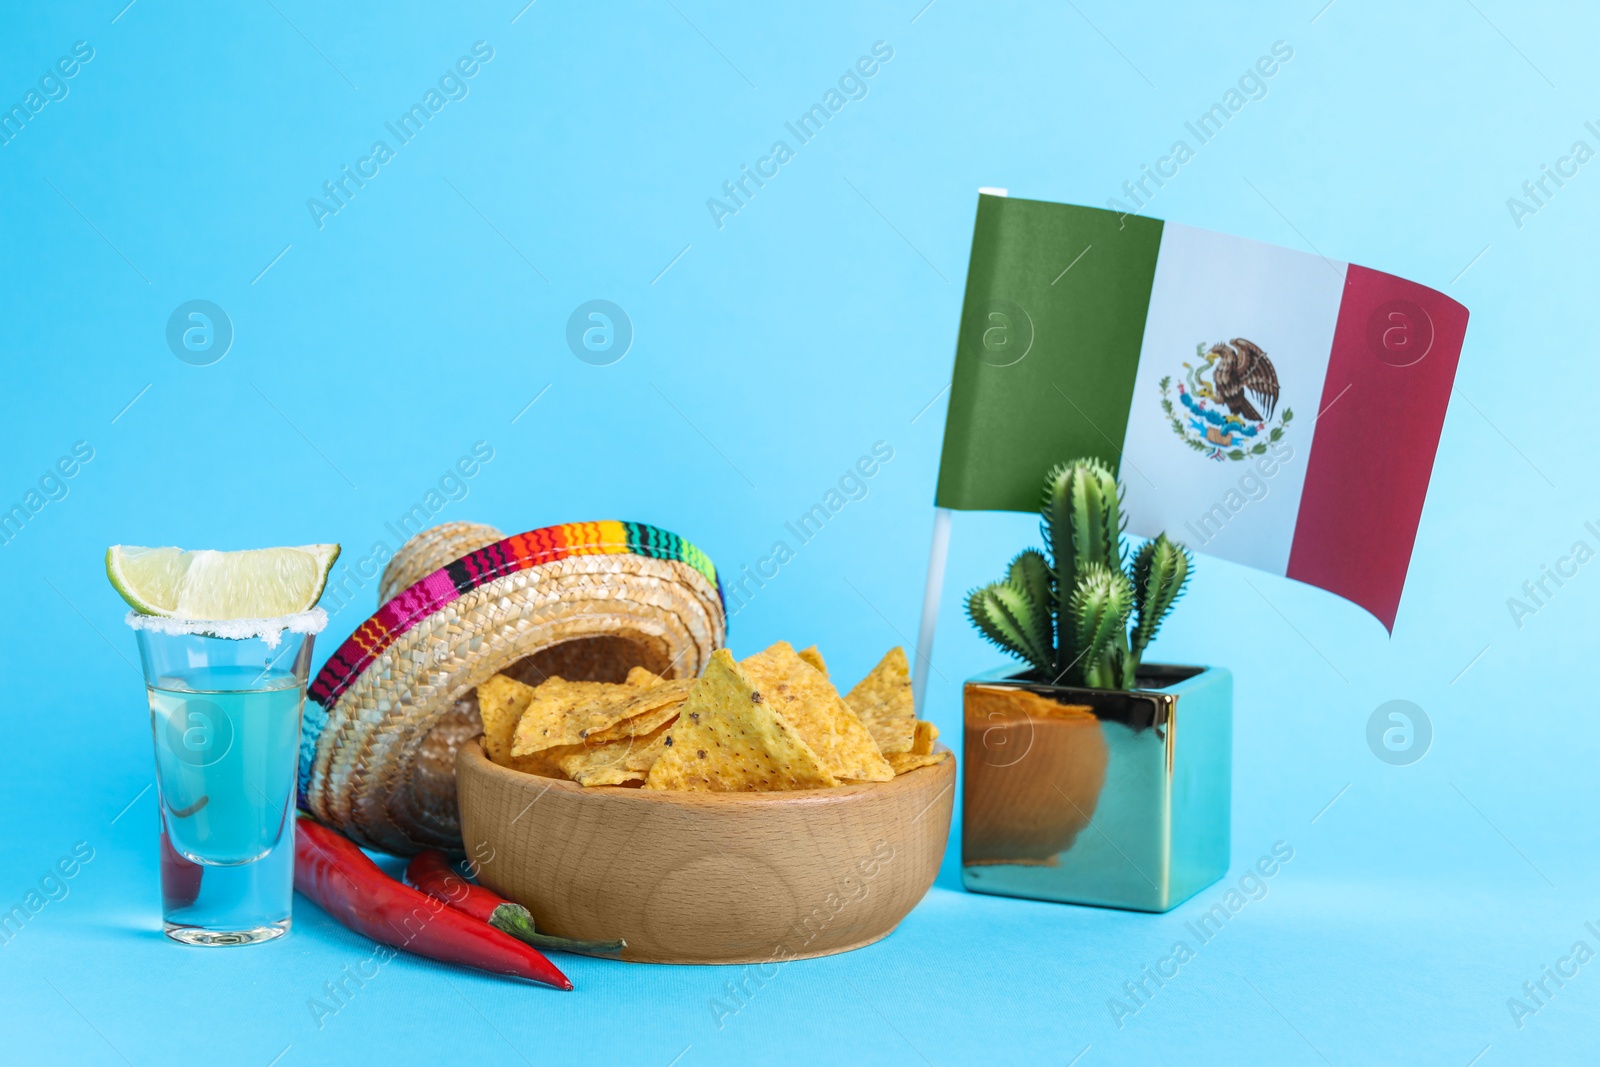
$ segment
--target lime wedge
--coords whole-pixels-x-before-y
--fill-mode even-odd
[[[310,545],[225,552],[209,550],[187,551],[171,547],[153,548],[117,545],[107,549],[106,566],[110,583],[130,606],[142,614],[202,620],[220,620],[276,618],[309,610],[316,605],[341,546],[335,544]]]

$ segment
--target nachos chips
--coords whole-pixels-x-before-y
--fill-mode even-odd
[[[824,660],[814,646],[799,652],[783,641],[739,662],[725,649],[716,651],[701,678],[665,680],[642,668],[633,668],[625,683],[573,682],[553,676],[535,687],[498,674],[477,688],[485,754],[496,764],[526,773],[573,780],[581,785],[725,792],[804,790],[861,782],[880,782],[948,758],[949,752],[933,750],[938,729],[915,718],[906,655],[897,646],[843,698],[830,680]]]

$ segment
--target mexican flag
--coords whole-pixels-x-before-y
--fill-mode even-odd
[[[945,508],[1035,511],[1047,469],[1066,458],[1095,455],[1113,467],[1125,485],[1128,531],[1141,537],[1167,533],[1193,549],[1312,584],[1352,600],[1392,630],[1467,323],[1468,310],[1443,294],[1397,277],[1315,255],[1157,220],[1084,207],[980,194],[936,499]]]

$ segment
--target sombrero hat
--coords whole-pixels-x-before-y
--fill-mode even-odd
[[[570,680],[623,681],[630,667],[643,666],[665,677],[695,677],[726,637],[726,615],[715,569],[706,554],[673,533],[640,523],[606,521],[548,527],[505,538],[451,556],[451,544],[481,542],[487,527],[418,534],[385,570],[383,588],[421,560],[451,557],[390,598],[331,655],[309,688],[303,727],[299,793],[301,807],[363,845],[402,855],[430,848],[462,851],[454,772],[456,748],[481,732],[475,687],[498,672],[536,683],[553,674]]]
[[[435,571],[477,550],[504,539],[506,535],[493,526],[469,522],[453,521],[426,528],[405,542],[384,567],[378,588],[378,603],[382,605]]]

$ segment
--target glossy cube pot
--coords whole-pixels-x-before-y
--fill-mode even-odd
[[[969,679],[964,688],[963,883],[969,891],[1042,900],[1156,912],[1168,911],[1225,874],[1229,863],[1231,799],[1232,676],[1222,668],[1147,665],[1132,692],[1046,685],[1011,667]]]

